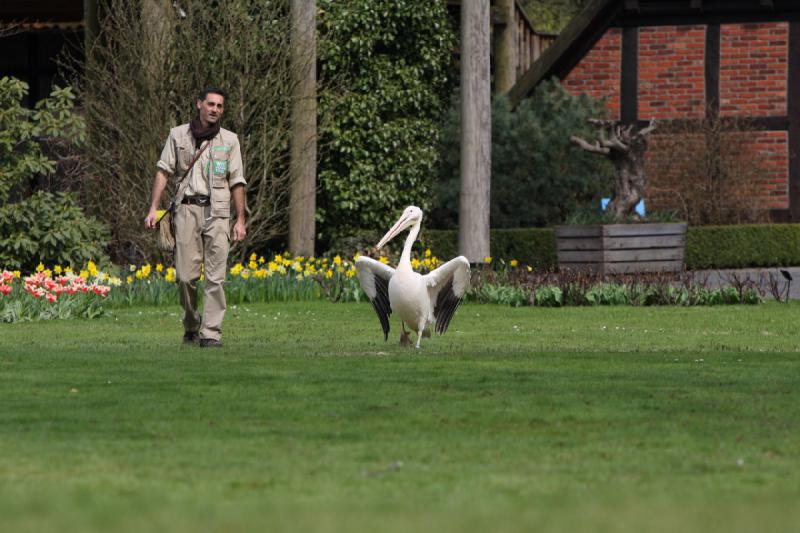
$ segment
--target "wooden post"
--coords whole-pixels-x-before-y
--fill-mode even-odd
[[[292,34],[291,54],[293,83],[291,148],[290,159],[291,188],[290,197],[289,242],[290,252],[296,255],[313,256],[315,247],[316,173],[317,149],[316,144],[317,127],[316,120],[316,30],[315,26],[316,0],[291,0]]]
[[[495,94],[506,94],[516,82],[516,57],[517,53],[515,11],[515,0],[497,0],[496,8],[500,19],[499,24],[494,25],[495,35]]]
[[[491,95],[490,72],[490,0],[470,0],[462,3],[461,12],[461,159],[460,163],[461,179],[459,218],[459,251],[472,263],[484,262],[485,258],[490,255],[490,200],[491,150],[491,118],[490,101]]]
[[[83,0],[84,35],[84,53],[88,56],[93,40],[99,34],[99,21],[97,0]]]

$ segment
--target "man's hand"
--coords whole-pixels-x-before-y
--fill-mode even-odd
[[[155,209],[151,209],[148,214],[144,221],[146,228],[151,230],[155,229],[156,224],[157,220],[157,213]]]
[[[233,241],[243,241],[246,235],[246,228],[245,224],[243,220],[237,220],[233,228]]]

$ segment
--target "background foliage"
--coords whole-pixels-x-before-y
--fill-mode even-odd
[[[288,145],[290,102],[292,86],[289,59],[289,16],[287,0],[236,0],[210,9],[205,1],[191,0],[168,4],[157,2],[103,2],[100,34],[89,51],[81,93],[89,128],[87,149],[91,208],[111,227],[115,259],[121,262],[137,262],[156,255],[153,235],[142,229],[157,161],[171,127],[191,120],[196,113],[195,101],[200,88],[217,85],[228,92],[222,126],[238,134],[242,146],[248,194],[247,240],[233,247],[234,256],[259,247],[284,230],[288,199]],[[161,199],[164,204],[174,189],[173,185]]]
[[[747,119],[721,119],[717,117],[695,122],[667,124],[653,135],[648,157],[651,178],[646,192],[652,207],[673,209],[692,225],[713,225],[770,222],[769,192],[766,186],[770,168],[768,157],[753,144],[754,129]]]
[[[83,143],[85,139],[85,123],[73,110],[75,96],[69,88],[55,88],[50,97],[37,103],[34,110],[24,108],[21,103],[28,90],[27,83],[5,76],[0,81],[0,267],[31,270],[40,262],[64,264],[83,264],[91,259],[104,261],[105,257],[103,250],[108,238],[107,229],[93,217],[85,216],[73,194],[37,190],[37,177],[51,175],[56,169],[57,163],[44,152],[43,143],[50,145],[50,151],[58,151],[56,147]]]
[[[533,23],[537,31],[544,32],[551,32],[556,33],[561,31],[576,14],[588,4],[591,0],[522,0],[523,8]]]
[[[613,169],[607,162],[580,151],[570,145],[569,135],[591,134],[594,130],[586,123],[589,118],[602,116],[605,112],[603,102],[583,95],[575,96],[565,91],[557,81],[549,81],[540,85],[531,97],[524,100],[513,112],[506,97],[494,97],[492,104],[492,147],[491,228],[506,228],[547,225],[561,222],[573,212],[610,190]],[[444,138],[441,147],[441,164],[436,188],[435,208],[431,216],[432,224],[438,228],[456,228],[458,221],[460,147],[460,119],[459,106],[456,100],[447,115]]]
[[[452,84],[450,73],[455,42],[444,2],[422,2],[407,0],[318,0],[319,58],[322,79],[337,78],[337,90],[320,95],[320,113],[331,121],[319,129],[325,148],[319,166],[318,220],[324,241],[355,228],[388,227],[405,206],[413,203],[425,209],[430,205],[429,193],[438,155],[436,148],[441,132],[441,117],[445,99]]]

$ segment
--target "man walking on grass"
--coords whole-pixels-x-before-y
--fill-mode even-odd
[[[236,134],[220,127],[220,121],[224,111],[225,94],[221,89],[209,88],[202,91],[196,102],[197,116],[189,123],[172,128],[159,160],[152,190],[150,209],[144,224],[149,229],[154,229],[157,221],[157,208],[170,175],[177,178],[176,208],[174,215],[175,248],[174,256],[180,299],[183,309],[184,343],[198,342],[200,347],[222,347],[221,328],[226,308],[223,286],[231,237],[238,242],[245,238],[245,181],[239,141]],[[197,305],[197,285],[202,273],[204,281],[204,305],[202,320]],[[231,232],[230,224],[231,198],[235,207],[236,221]]]

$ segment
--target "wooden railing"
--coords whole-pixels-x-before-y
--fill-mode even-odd
[[[524,74],[542,53],[556,39],[557,34],[538,33],[535,30],[532,23],[521,7],[519,2],[515,2],[515,13],[514,17],[517,28],[517,54],[516,77],[517,79]]]

